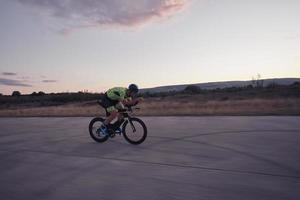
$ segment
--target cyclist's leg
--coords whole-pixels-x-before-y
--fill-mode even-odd
[[[113,106],[107,108],[106,109],[109,114],[108,116],[103,123],[103,124],[100,128],[102,132],[102,133],[107,134],[111,134],[112,129],[113,131],[113,126],[109,123],[112,121],[117,117],[118,117],[118,113],[119,114],[117,109]]]
[[[108,113],[109,111],[109,115],[104,122],[104,123],[107,127],[115,118],[119,116],[118,110],[114,107],[116,106],[112,106],[108,108],[107,109]]]
[[[119,114],[118,117],[118,121],[122,121],[124,118],[124,116]]]
[[[104,122],[105,126],[109,127],[110,129],[117,130],[124,121],[124,119],[123,115],[118,112],[118,110],[117,106],[114,106],[107,108],[107,110],[110,114],[106,119]],[[110,123],[116,118],[117,118],[117,121],[113,124]]]
[[[119,129],[121,132],[120,127],[122,123],[123,125],[124,119],[123,115],[119,113],[118,118],[117,116],[117,120],[113,125],[113,129],[115,130]]]

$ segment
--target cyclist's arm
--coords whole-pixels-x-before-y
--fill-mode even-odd
[[[117,105],[116,103],[116,108],[119,109],[125,109],[125,107],[123,103],[122,102],[121,100]]]
[[[123,105],[128,106],[132,106],[137,104],[142,101],[143,101],[143,98],[135,98],[133,99],[131,98],[127,98],[122,101]]]

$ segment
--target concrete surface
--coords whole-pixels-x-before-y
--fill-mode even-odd
[[[87,129],[90,118],[0,118],[0,200],[26,199],[35,200],[59,199],[70,200],[78,199],[123,200],[163,199],[214,200],[226,199],[231,200],[265,199],[278,200],[300,199],[300,117],[148,117],[142,118],[148,126],[149,135],[145,142],[139,146],[130,145],[120,136],[101,144],[93,141],[90,137]]]

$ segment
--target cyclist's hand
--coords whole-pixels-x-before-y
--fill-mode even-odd
[[[143,101],[143,99],[144,98],[141,97],[137,98],[133,100],[133,104],[134,106]]]
[[[144,101],[144,98],[140,97],[136,99],[136,104],[140,103],[140,102]]]

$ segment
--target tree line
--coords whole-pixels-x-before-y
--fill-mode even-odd
[[[178,91],[172,91],[151,93],[145,92],[139,95],[145,98],[158,97],[185,96],[198,95],[207,96],[211,99],[219,97],[223,100],[227,99],[231,96],[238,96],[246,98],[250,98],[254,96],[263,97],[300,97],[300,82],[296,82],[290,85],[278,85],[274,83],[268,85],[264,87],[260,84],[251,84],[247,86],[241,87],[233,87],[210,89],[203,89],[195,85],[190,85],[186,86],[184,90]],[[48,105],[58,105],[73,102],[80,102],[96,100],[100,98],[104,94],[96,93],[81,92],[73,93],[52,93],[48,94],[42,91],[34,92],[30,94],[22,95],[20,91],[14,91],[10,96],[6,95],[0,95],[0,106],[10,105],[17,104],[30,104],[32,103],[43,106]]]

